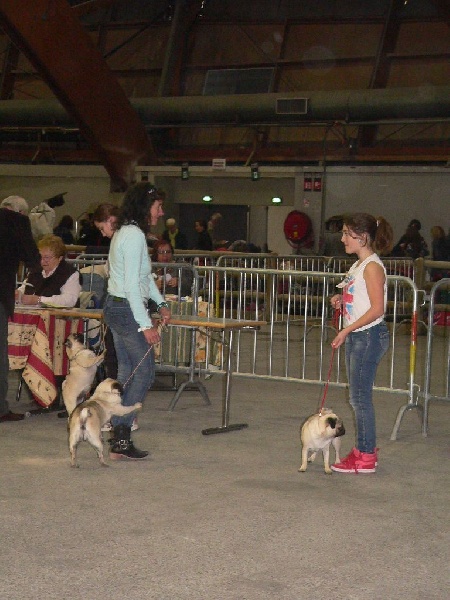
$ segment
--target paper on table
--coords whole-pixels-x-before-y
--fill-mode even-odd
[[[39,305],[44,308],[61,309],[67,309],[68,307],[46,302],[43,302]]]
[[[41,305],[39,304],[24,304],[17,302],[16,303],[16,307],[22,309],[32,309],[34,310],[40,308]]]

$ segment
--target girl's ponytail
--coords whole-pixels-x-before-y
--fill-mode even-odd
[[[392,249],[393,245],[393,230],[390,224],[383,217],[379,216],[377,219],[377,227],[375,237],[373,242],[374,248],[379,255],[389,255]]]

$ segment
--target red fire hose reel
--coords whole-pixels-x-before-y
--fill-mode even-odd
[[[286,218],[284,224],[284,232],[286,239],[292,247],[296,248],[305,247],[312,247],[313,243],[313,236],[312,223],[308,215],[300,211],[294,210],[289,213]]]

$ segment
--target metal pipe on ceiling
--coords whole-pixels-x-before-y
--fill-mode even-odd
[[[339,121],[353,123],[431,119],[447,120],[450,115],[450,86],[422,86],[413,88],[396,88],[365,90],[309,91],[285,94],[251,94],[216,96],[194,96],[130,99],[130,103],[146,127],[151,128],[190,126],[242,126],[272,124],[289,125]],[[42,100],[0,100],[0,127],[26,127],[35,128],[76,127],[76,123],[56,99]],[[277,114],[277,100],[307,98],[307,114]]]

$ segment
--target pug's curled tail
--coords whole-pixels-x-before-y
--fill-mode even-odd
[[[86,428],[86,423],[89,418],[91,415],[90,409],[88,407],[84,407],[80,413],[80,428],[84,431]]]

